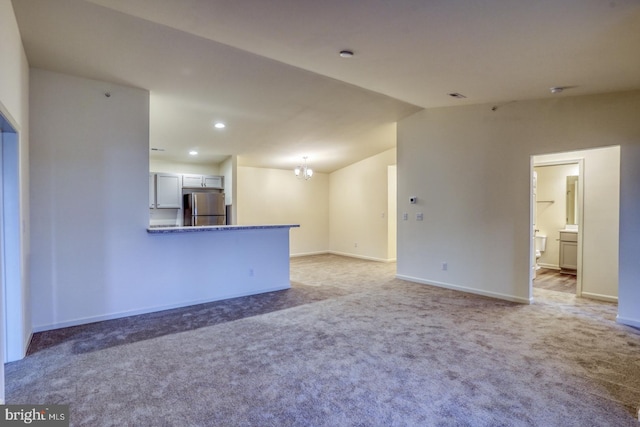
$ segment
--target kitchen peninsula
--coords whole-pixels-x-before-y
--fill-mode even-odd
[[[237,231],[240,230],[254,230],[277,229],[287,229],[299,227],[297,224],[283,224],[281,225],[235,225],[213,226],[151,226],[147,229],[148,233],[155,234],[169,234],[182,233],[205,232]]]
[[[296,224],[284,224],[280,225],[245,225],[148,227],[147,231],[155,258],[149,261],[154,265],[156,286],[154,297],[158,298],[149,311],[183,306],[286,289],[290,289],[289,238],[290,229],[300,227]]]
[[[195,304],[286,289],[290,288],[289,267],[289,230],[300,226],[295,224],[261,225],[249,225],[225,224],[230,218],[231,199],[225,198],[224,185],[227,180],[223,175],[198,175],[182,173],[151,172],[149,178],[149,195],[150,221],[146,229],[151,251],[156,254],[161,254],[160,259],[156,256],[150,260],[156,273],[162,272],[156,281],[162,302],[154,304],[154,310]]]

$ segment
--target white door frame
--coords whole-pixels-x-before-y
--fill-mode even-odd
[[[20,169],[20,137],[19,128],[0,102],[0,290],[0,353],[3,362],[0,368],[0,403],[5,403],[5,390],[4,363],[20,359],[25,356],[31,332],[26,330],[28,319],[25,311],[28,298],[23,279],[22,231]]]
[[[579,298],[582,294],[582,268],[583,260],[584,206],[584,157],[579,157],[554,161],[535,162],[536,155],[532,155],[531,158],[530,176],[533,177],[534,168],[540,166],[548,166],[574,164],[578,164],[579,169],[578,188],[578,228],[577,263],[576,278],[577,281],[576,294]],[[533,185],[531,185],[530,205],[530,243],[531,241],[529,261],[530,260],[529,270],[530,274],[529,285],[529,300],[533,302],[533,284],[535,264],[534,216],[536,208],[533,205]]]
[[[7,360],[6,341],[7,334],[5,316],[6,312],[5,307],[5,292],[6,286],[4,254],[5,254],[3,226],[4,222],[3,217],[2,194],[1,194],[3,185],[0,185],[0,354],[2,357],[2,365],[0,368],[0,404],[5,404],[5,381],[4,364]],[[2,147],[4,143],[4,136],[5,132],[2,131],[2,125],[0,122],[0,168],[2,167]],[[4,182],[1,171],[0,169],[0,178]],[[0,120],[4,120],[2,116],[0,114]]]

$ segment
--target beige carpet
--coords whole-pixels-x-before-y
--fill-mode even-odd
[[[292,259],[294,289],[62,330],[36,335],[28,358],[6,365],[7,403],[70,404],[71,425],[223,426],[638,426],[634,416],[640,400],[639,330],[615,324],[616,307],[558,292],[536,290],[534,305],[522,305],[396,280],[395,265],[325,255]]]

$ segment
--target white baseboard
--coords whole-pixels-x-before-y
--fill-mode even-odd
[[[538,265],[542,268],[554,270],[561,270],[558,264],[552,264],[542,263],[538,263]]]
[[[361,255],[349,253],[345,253],[336,251],[329,251],[330,254],[342,256],[354,258],[368,260],[372,261],[389,263],[392,262],[396,262],[396,259],[386,259]]]
[[[609,302],[617,303],[618,301],[618,297],[603,295],[594,293],[586,292],[582,291],[581,296],[582,297]]]
[[[422,284],[444,288],[478,295],[524,304],[532,304],[533,299],[524,298],[516,296],[504,294],[488,291],[461,286],[442,282],[419,279],[414,277],[396,274],[396,278]]]
[[[318,251],[316,252],[310,252],[302,253],[290,254],[290,258],[301,257],[307,256],[320,255],[328,254],[331,252],[327,251]]]
[[[396,262],[396,258],[389,259],[385,259],[373,257],[366,256],[355,254],[336,251],[319,251],[317,252],[312,252],[302,253],[290,254],[290,258],[309,256],[318,255],[329,254],[347,257],[367,260],[379,262],[383,262],[387,263]]]
[[[33,331],[28,334],[28,337],[24,344],[23,353],[23,358],[26,357],[27,352],[33,337]]]
[[[235,294],[230,294],[210,299],[206,299],[190,301],[163,306],[153,307],[97,316],[94,316],[62,322],[45,325],[38,325],[33,328],[34,333],[98,322],[110,320],[143,314],[151,313],[178,308],[235,298],[283,290],[292,288],[289,282],[287,285],[274,287],[250,292],[243,292]]]
[[[616,317],[616,321],[617,323],[637,328],[640,328],[640,320],[638,319],[633,319],[621,317],[618,314]]]

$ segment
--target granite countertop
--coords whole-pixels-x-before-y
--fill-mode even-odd
[[[185,227],[179,226],[151,226],[147,228],[147,232],[151,234],[161,234],[182,233],[205,232],[227,231],[244,230],[270,229],[287,228],[295,228],[301,226],[298,224],[282,224],[278,225],[234,225],[212,226],[189,226]]]

